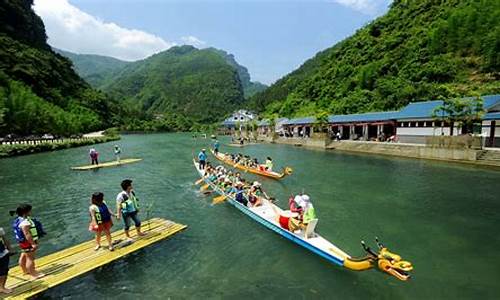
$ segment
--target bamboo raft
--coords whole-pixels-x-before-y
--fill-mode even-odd
[[[142,160],[143,159],[131,158],[129,159],[123,159],[119,161],[113,161],[101,163],[97,165],[88,165],[75,167],[71,167],[72,170],[88,170],[101,168],[118,166],[126,164],[134,163]]]
[[[4,299],[24,299],[32,297],[49,289],[102,266],[110,263],[138,250],[167,238],[187,228],[187,225],[180,224],[167,220],[159,218],[154,218],[144,222],[141,227],[146,235],[142,237],[134,236],[136,231],[130,231],[131,236],[135,239],[132,243],[127,240],[123,230],[115,231],[112,235],[113,241],[118,241],[113,252],[103,249],[94,251],[95,241],[93,240],[59,251],[37,259],[37,270],[46,275],[39,279],[33,280],[22,274],[22,271],[18,265],[10,270],[6,286],[13,289],[13,294],[3,295]],[[107,246],[104,238],[103,246]]]

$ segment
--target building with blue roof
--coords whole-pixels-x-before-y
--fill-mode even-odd
[[[388,140],[409,143],[425,143],[426,137],[438,135],[458,135],[466,133],[466,128],[460,128],[458,124],[450,124],[444,120],[438,120],[434,114],[437,108],[443,105],[443,101],[439,100],[413,102],[398,111],[377,112],[343,115],[329,115],[328,120],[328,132],[331,137],[342,139],[371,141],[384,141]],[[481,96],[485,113],[481,124],[476,127],[476,133],[484,136],[486,146],[500,147],[500,95]],[[310,138],[315,131],[316,117],[303,117],[288,119],[277,119],[275,131],[286,137]],[[258,124],[261,131],[265,133],[271,132],[269,120],[263,120]],[[463,99],[474,99],[471,97]],[[235,120],[225,120],[229,122]]]
[[[311,137],[313,130],[313,126],[316,120],[316,117],[304,117],[300,118],[295,118],[289,119],[283,123],[283,130],[282,134],[286,137],[294,137],[307,138]]]
[[[397,136],[401,142],[414,143],[425,143],[426,137],[437,135],[458,135],[467,133],[467,128],[460,128],[458,124],[449,123],[444,120],[447,116],[445,112],[440,113],[436,112],[437,117],[441,116],[443,120],[436,119],[434,112],[443,105],[443,101],[439,100],[434,101],[414,102],[409,104],[400,110],[396,117],[397,121]],[[499,130],[495,128],[497,122],[489,118],[499,117],[492,113],[500,111],[500,95],[487,95],[481,97],[483,100],[483,107],[486,113],[483,119],[481,126],[477,126],[476,133],[489,137],[486,144],[493,146],[500,142],[500,134]],[[474,99],[470,97],[465,99]],[[499,142],[495,142],[496,138]],[[488,114],[491,117],[487,118]]]

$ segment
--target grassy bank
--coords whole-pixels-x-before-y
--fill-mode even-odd
[[[63,140],[59,142],[43,142],[36,144],[12,144],[14,145],[6,144],[0,145],[0,158],[31,154],[36,153],[43,152],[52,151],[94,144],[103,143],[120,139],[120,135],[105,135],[107,136],[92,138]]]

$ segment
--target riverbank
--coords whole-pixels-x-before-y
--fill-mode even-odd
[[[433,147],[421,144],[399,143],[386,143],[366,141],[352,141],[348,140],[336,141],[332,141],[325,139],[305,138],[278,138],[272,139],[264,137],[258,139],[262,142],[276,143],[297,146],[336,151],[353,152],[369,154],[385,155],[412,158],[436,160],[484,166],[496,168],[500,168],[500,151],[483,149],[484,150],[466,149],[450,149],[437,147]]]
[[[65,149],[83,146],[108,142],[117,140],[121,139],[119,135],[104,135],[97,137],[92,137],[73,139],[65,139],[50,141],[41,141],[30,143],[26,143],[4,144],[0,145],[0,158],[10,157],[24,155]]]

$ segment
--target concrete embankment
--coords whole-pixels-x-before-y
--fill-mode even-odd
[[[500,168],[500,151],[491,150],[460,149],[435,147],[418,144],[394,143],[373,142],[365,141],[352,141],[348,140],[338,141],[331,141],[327,139],[282,138],[276,138],[273,140],[270,138],[260,138],[261,141],[322,149],[337,151],[344,151],[371,154],[387,155],[412,158],[438,160],[472,164]]]

